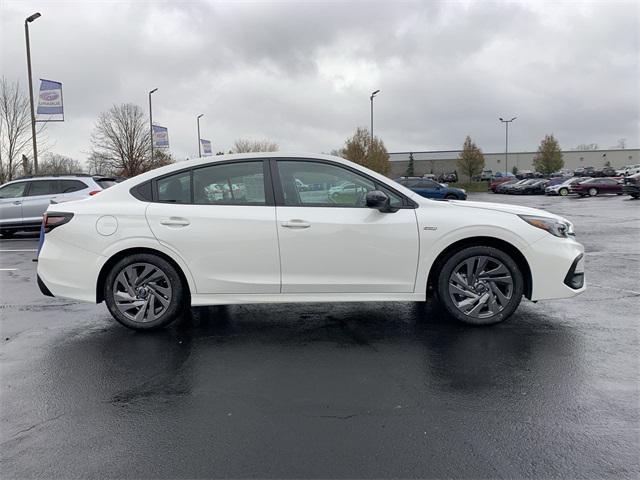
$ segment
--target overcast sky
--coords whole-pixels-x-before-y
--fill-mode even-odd
[[[369,92],[382,89],[375,101],[375,133],[383,139],[389,151],[457,150],[468,133],[485,152],[504,151],[504,129],[497,117],[518,117],[510,129],[510,151],[535,149],[545,133],[554,133],[565,150],[582,143],[598,143],[602,149],[614,146],[619,138],[627,138],[627,147],[639,147],[640,103],[639,74],[640,2],[532,2],[288,1],[56,1],[39,2],[0,0],[1,74],[27,86],[23,20],[37,10],[43,16],[30,25],[35,89],[40,77],[63,81],[66,121],[49,127],[50,150],[84,160],[90,148],[89,136],[98,114],[116,103],[133,102],[147,110],[147,92],[154,87],[154,121],[169,128],[172,153],[180,159],[197,155],[196,115],[202,112],[202,137],[213,140],[215,150],[228,150],[236,138],[272,139],[287,151],[326,152],[340,147],[357,126],[369,127]]]

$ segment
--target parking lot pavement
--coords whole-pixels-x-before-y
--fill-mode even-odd
[[[0,240],[1,411],[0,454],[2,477],[91,478],[302,477],[419,477],[638,478],[640,437],[639,306],[640,294],[640,202],[617,196],[579,199],[471,194],[470,200],[495,201],[538,206],[567,217],[575,223],[578,239],[586,245],[588,292],[575,299],[523,304],[509,322],[488,328],[473,328],[448,321],[434,304],[387,303],[319,305],[267,305],[197,308],[171,328],[151,334],[131,332],[112,321],[104,305],[83,304],[41,296],[36,286],[33,258],[38,239]]]

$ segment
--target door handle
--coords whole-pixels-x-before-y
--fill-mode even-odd
[[[305,229],[310,227],[311,225],[303,220],[297,219],[293,219],[289,221],[287,221],[282,223],[281,226],[285,228],[300,229]]]
[[[190,223],[187,219],[174,217],[172,217],[168,219],[163,219],[159,222],[161,225],[175,227],[182,227],[190,225]]]

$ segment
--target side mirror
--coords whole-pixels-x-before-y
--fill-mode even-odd
[[[366,206],[369,208],[376,209],[383,213],[392,213],[398,210],[390,206],[390,198],[383,192],[378,190],[374,190],[366,193]]]

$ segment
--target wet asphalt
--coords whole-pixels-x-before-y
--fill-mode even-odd
[[[640,337],[640,202],[617,196],[577,199],[472,194],[470,199],[538,206],[574,220],[578,239],[586,246],[588,293],[573,299],[532,303],[525,300],[510,320],[494,327],[472,328],[447,319],[435,304],[403,303],[268,305],[197,308],[169,328],[156,333],[135,333],[114,322],[104,306],[41,297],[35,282],[34,251],[38,239],[28,237],[0,241],[0,270],[0,286],[0,476],[6,478],[405,477],[442,478],[638,478],[640,474]]]

